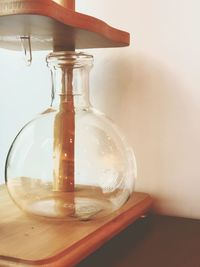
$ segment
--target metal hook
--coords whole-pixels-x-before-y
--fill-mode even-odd
[[[51,69],[51,82],[52,86],[51,91],[51,102],[50,106],[52,107],[54,99],[55,99],[55,74]]]
[[[32,54],[31,43],[30,36],[22,36],[24,37],[20,37],[23,51],[24,51],[26,65],[29,66],[31,65],[32,61]]]

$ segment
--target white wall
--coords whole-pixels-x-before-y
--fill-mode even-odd
[[[200,141],[200,125],[199,121],[200,109],[200,51],[200,18],[199,14],[200,2],[196,0],[148,0],[124,0],[123,2],[114,0],[77,0],[77,6],[78,10],[95,16],[107,21],[111,25],[131,32],[131,44],[130,48],[92,50],[88,52],[95,54],[95,65],[91,74],[92,100],[95,105],[111,117],[123,130],[127,136],[129,142],[133,147],[137,158],[138,170],[137,190],[149,192],[155,198],[155,210],[160,213],[189,217],[200,218],[200,165],[199,161]],[[3,178],[3,162],[10,143],[16,133],[24,123],[46,107],[49,102],[49,74],[45,66],[44,57],[45,53],[34,54],[34,62],[31,68],[25,68],[20,54],[11,53],[1,49],[0,54],[0,111],[0,174]]]

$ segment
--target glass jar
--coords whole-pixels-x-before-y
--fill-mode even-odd
[[[24,126],[13,142],[7,157],[5,173],[8,191],[15,203],[23,210],[33,215],[38,215],[54,219],[79,220],[97,219],[107,215],[118,209],[126,202],[133,191],[136,171],[136,164],[132,150],[127,144],[123,136],[112,122],[103,114],[92,107],[89,100],[89,72],[93,63],[93,57],[84,53],[68,52],[55,52],[47,55],[47,64],[51,71],[52,83],[52,102],[50,107]]]

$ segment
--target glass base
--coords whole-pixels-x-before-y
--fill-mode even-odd
[[[19,177],[21,178],[10,179],[7,184],[9,192],[16,204],[23,210],[28,213],[33,215],[37,215],[54,219],[75,220],[84,220],[97,219],[108,215],[112,213],[116,208],[115,201],[111,201],[116,197],[116,191],[113,195],[108,193],[103,193],[101,188],[94,186],[76,185],[74,192],[64,192],[52,191],[52,183],[48,183],[37,179],[33,179],[24,177]],[[118,194],[120,193],[118,189]],[[127,198],[127,194],[125,197]]]
[[[28,204],[26,208],[26,211],[35,215],[38,215],[52,218],[65,219],[69,219],[88,220],[90,219],[104,216],[112,212],[111,208],[109,213],[108,209],[108,205],[109,205],[108,201],[100,200],[95,200],[91,198],[83,198],[75,197],[75,199],[73,199],[74,203],[71,201],[60,198],[56,198],[52,197],[53,198],[42,199]]]

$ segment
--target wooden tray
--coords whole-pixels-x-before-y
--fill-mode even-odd
[[[26,215],[14,205],[7,192],[5,186],[0,186],[0,266],[35,266],[58,267],[66,267],[73,266],[103,245],[107,241],[124,229],[149,210],[152,204],[152,200],[149,195],[142,193],[134,193],[131,199],[118,211],[103,219],[97,221],[81,222],[50,221],[42,218],[33,218]]]
[[[129,45],[130,38],[129,33],[113,28],[101,20],[91,16],[85,15],[59,5],[52,0],[0,0],[0,47],[3,47],[7,49],[21,50],[20,37],[27,36],[31,38],[32,50],[51,50],[52,48],[55,50],[70,50],[87,48],[120,47]]]

